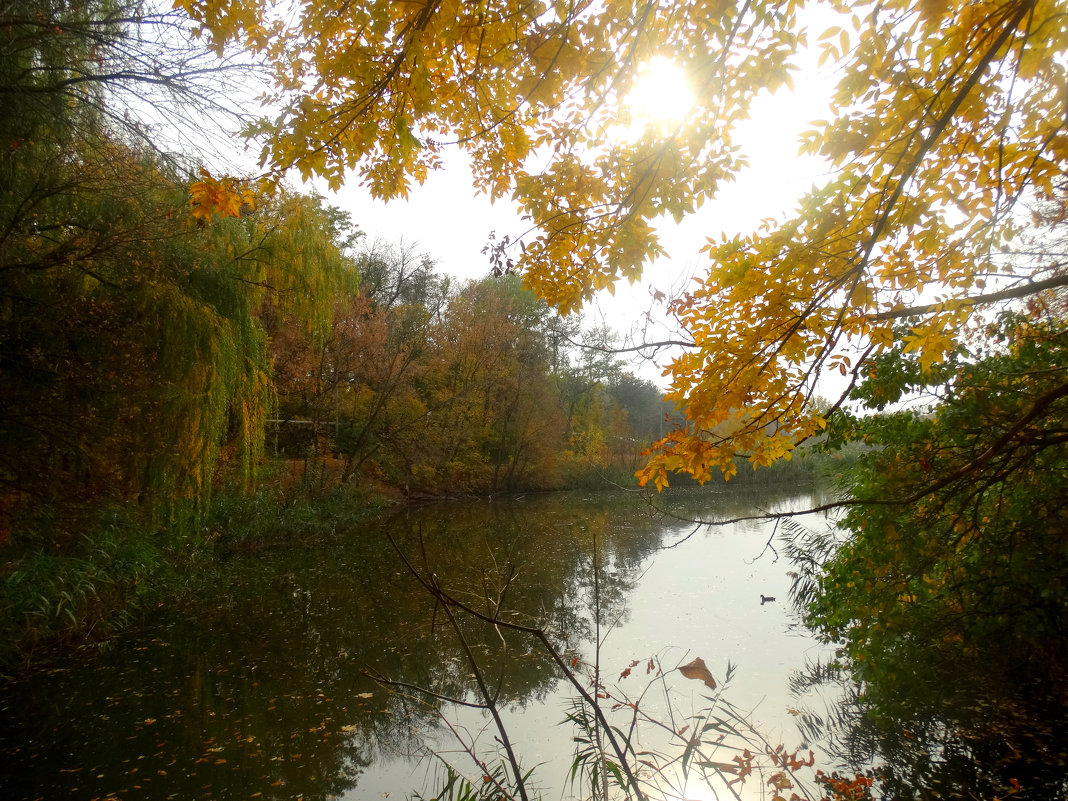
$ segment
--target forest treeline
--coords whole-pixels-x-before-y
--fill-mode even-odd
[[[359,251],[354,266],[360,278],[357,292],[338,298],[329,325],[317,330],[269,314],[264,321],[268,331],[278,400],[278,421],[272,446],[311,490],[351,482],[396,488],[411,496],[452,496],[530,489],[555,489],[587,482],[605,470],[626,482],[643,463],[642,452],[670,426],[671,409],[656,386],[629,373],[607,347],[585,344],[605,334],[582,333],[577,317],[561,318],[523,287],[518,276],[504,275],[457,283],[436,271],[430,258],[409,247],[376,244]]]

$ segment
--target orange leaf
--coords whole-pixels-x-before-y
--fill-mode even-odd
[[[717,685],[713,677],[702,658],[698,657],[689,663],[679,667],[680,673],[686,678],[700,680],[711,689],[716,689]]]

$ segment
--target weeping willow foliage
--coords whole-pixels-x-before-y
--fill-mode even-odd
[[[109,3],[29,2],[0,8],[0,93],[14,113],[0,115],[0,391],[0,540],[8,535],[11,518],[26,507],[86,508],[114,501],[137,503],[160,528],[186,532],[206,507],[220,462],[232,464],[246,487],[252,484],[274,398],[262,313],[267,307],[316,327],[325,325],[336,293],[355,281],[355,270],[342,251],[347,220],[314,198],[283,194],[232,220],[195,221],[189,214],[190,169],[113,122],[106,79],[88,80],[90,73],[104,73],[102,59],[137,53],[129,15],[138,7]]]

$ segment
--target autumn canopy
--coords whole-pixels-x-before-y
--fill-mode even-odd
[[[220,51],[233,42],[266,57],[275,78],[266,116],[248,131],[263,140],[262,164],[275,175],[290,169],[338,185],[353,176],[380,198],[403,196],[456,146],[471,160],[474,187],[494,198],[511,198],[530,220],[531,229],[507,255],[532,289],[565,312],[577,309],[597,291],[637,277],[661,252],[653,222],[665,215],[681,220],[708,200],[745,165],[732,137],[758,92],[790,86],[792,59],[801,47],[814,47],[840,77],[829,120],[814,122],[800,149],[828,159],[831,177],[802,197],[795,217],[748,234],[707,242],[704,275],[670,306],[690,344],[668,369],[672,397],[686,410],[686,424],[658,444],[642,477],[662,486],[672,469],[706,480],[716,468],[730,475],[740,454],[758,466],[779,459],[826,424],[813,402],[817,377],[833,370],[855,381],[866,359],[901,341],[926,369],[941,362],[969,334],[976,309],[1064,283],[1057,241],[1068,152],[1067,13],[1056,1],[992,0],[821,4],[820,26],[805,30],[802,2],[582,1],[555,3],[511,0],[396,2],[302,0],[285,13],[262,0],[178,0]],[[686,122],[620,142],[605,135],[630,115],[623,102],[644,64],[660,55],[688,73],[698,99]]]

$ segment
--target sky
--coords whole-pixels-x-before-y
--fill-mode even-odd
[[[734,137],[748,155],[750,165],[734,183],[726,184],[715,199],[678,225],[668,217],[657,225],[668,255],[647,267],[644,280],[635,285],[618,284],[614,297],[604,292],[583,312],[587,327],[607,324],[621,335],[634,337],[650,305],[653,288],[666,293],[683,289],[695,272],[704,269],[699,251],[708,237],[751,232],[765,218],[783,219],[795,206],[799,196],[826,176],[827,166],[816,157],[798,157],[799,138],[813,120],[825,118],[834,75],[816,68],[813,52],[800,53],[794,89],[762,94],[754,101],[751,121]],[[322,186],[315,186],[331,203],[346,210],[370,241],[406,242],[432,257],[440,271],[461,279],[476,279],[489,274],[489,259],[481,252],[492,232],[514,236],[530,228],[507,198],[493,203],[472,189],[465,161],[458,152],[447,158],[445,168],[431,174],[423,186],[414,186],[407,200],[378,201],[353,181],[334,195]],[[635,363],[633,370],[642,377],[666,387],[661,375],[667,356],[662,356],[657,364]],[[651,340],[670,337],[670,320],[655,312],[645,338]]]

